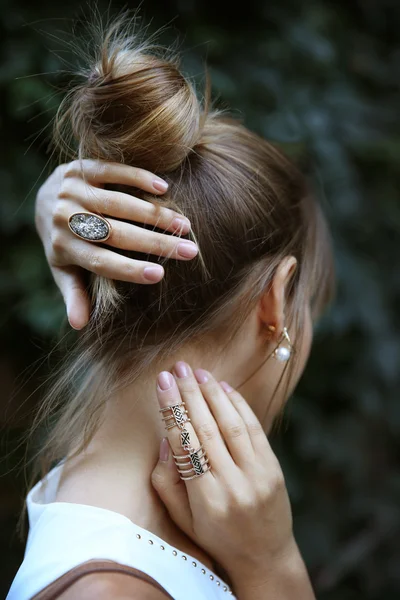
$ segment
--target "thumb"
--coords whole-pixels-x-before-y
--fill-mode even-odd
[[[173,459],[171,450],[168,438],[163,438],[160,447],[160,456],[151,476],[151,481],[160,498],[163,502],[171,518],[186,534],[190,536],[192,532],[192,516],[186,486],[183,480],[181,480]]]
[[[53,267],[52,271],[54,279],[62,294],[66,305],[68,319],[71,326],[75,329],[82,329],[87,323],[89,319],[90,306],[90,302],[82,277],[80,276],[79,269],[74,267],[68,268],[63,268]]]

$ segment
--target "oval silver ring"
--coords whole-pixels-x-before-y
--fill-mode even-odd
[[[85,212],[75,212],[69,218],[68,225],[73,234],[82,239],[93,242],[104,242],[110,237],[112,229],[111,225],[105,218],[93,213]]]

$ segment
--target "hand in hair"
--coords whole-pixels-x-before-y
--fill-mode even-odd
[[[197,246],[188,240],[182,241],[177,236],[187,234],[190,229],[190,221],[175,211],[135,197],[130,194],[104,189],[108,185],[122,185],[140,189],[151,194],[159,195],[165,192],[168,184],[148,171],[117,163],[89,160],[82,160],[60,165],[45,182],[39,190],[36,201],[35,221],[53,277],[63,296],[71,326],[80,330],[89,321],[90,301],[84,281],[83,269],[111,279],[144,284],[158,283],[164,276],[164,268],[155,262],[131,259],[106,248],[74,236],[68,228],[68,217],[75,212],[93,212],[124,220],[108,219],[112,226],[112,234],[105,244],[116,248],[184,260],[192,259],[197,253]],[[178,235],[168,235],[130,224],[123,220],[146,224]]]

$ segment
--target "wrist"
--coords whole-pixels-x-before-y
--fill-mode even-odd
[[[274,600],[278,598],[282,600],[315,600],[315,598],[306,567],[294,538],[284,552],[277,557],[271,558],[265,561],[263,567],[260,566],[253,570],[234,574],[232,576],[233,591],[239,600]]]

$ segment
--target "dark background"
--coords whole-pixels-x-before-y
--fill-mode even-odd
[[[312,165],[316,192],[320,196],[333,231],[339,283],[336,301],[316,331],[314,347],[307,370],[287,410],[287,418],[274,443],[286,475],[292,501],[297,537],[320,600],[391,600],[400,598],[400,475],[398,471],[400,419],[399,386],[400,217],[399,186],[400,133],[399,88],[400,75],[399,4],[397,0],[330,1],[248,0],[240,5],[221,1],[187,0],[164,2],[143,0],[141,13],[153,31],[169,22],[170,27],[161,38],[168,43],[180,35],[186,68],[195,75],[203,72],[203,59],[208,61],[214,89],[222,101],[244,117],[247,126],[282,144],[288,152]],[[0,551],[3,558],[0,593],[5,595],[22,558],[24,548],[15,535],[16,521],[25,490],[22,464],[25,448],[19,441],[30,422],[51,362],[46,356],[59,339],[65,308],[51,277],[33,223],[34,194],[55,163],[48,165],[48,126],[60,100],[71,66],[71,54],[63,41],[71,39],[72,18],[81,15],[81,2],[3,0],[0,5],[0,102],[1,106],[0,227],[1,234],[0,303],[2,346],[0,352],[1,427],[0,500]],[[122,7],[111,0],[111,15]],[[99,2],[100,13],[108,6]]]

